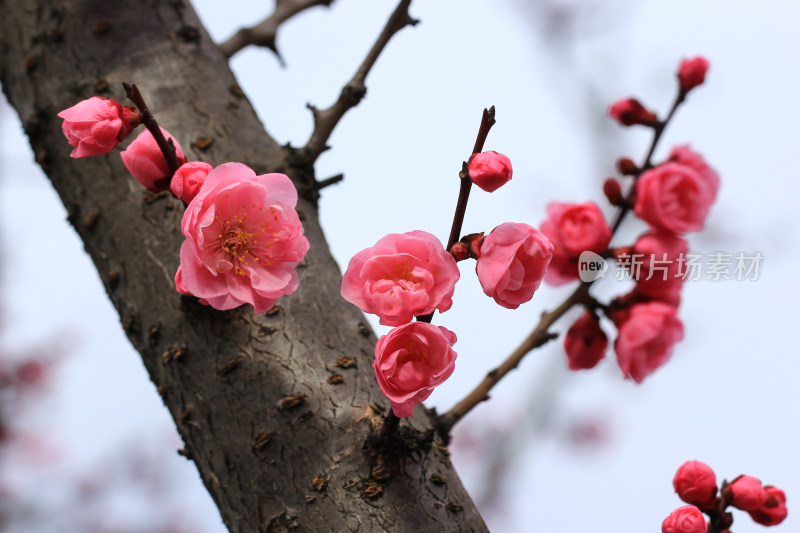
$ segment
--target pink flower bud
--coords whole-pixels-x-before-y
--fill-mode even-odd
[[[296,211],[297,192],[290,179],[282,174],[256,175],[253,170],[240,163],[226,163],[217,167],[207,175],[203,187],[184,212],[181,227],[185,240],[180,251],[180,268],[176,278],[176,289],[200,298],[216,309],[225,310],[248,304],[252,306],[255,313],[263,313],[272,307],[280,296],[294,292],[300,283],[295,267],[310,248]]]
[[[706,177],[687,165],[675,162],[668,162],[642,173],[636,185],[636,201],[633,209],[637,216],[649,224],[652,228],[677,233],[702,230],[711,205],[715,201],[716,190]]]
[[[636,175],[639,171],[639,169],[632,159],[628,158],[622,158],[617,161],[617,170],[623,175]]]
[[[541,225],[541,230],[553,244],[553,258],[544,280],[553,285],[559,285],[579,279],[578,258],[582,252],[589,251],[600,254],[607,248],[611,238],[611,229],[598,206],[593,202],[574,204],[551,202],[546,207],[548,217]]]
[[[759,508],[749,513],[752,519],[757,523],[766,526],[772,526],[780,524],[786,517],[788,513],[786,506],[786,497],[784,491],[772,486],[765,486],[764,489],[767,495],[767,499]]]
[[[671,355],[673,345],[683,339],[683,326],[677,315],[677,308],[660,302],[650,302],[631,306],[627,311],[612,316],[619,330],[614,346],[620,368],[625,376],[639,383],[667,361]]]
[[[391,403],[395,415],[404,418],[412,415],[414,406],[428,398],[435,387],[444,382],[453,372],[457,353],[451,347],[456,341],[456,335],[446,328],[417,321],[396,328],[380,338],[376,346],[374,368],[379,386]]]
[[[189,162],[182,165],[175,173],[172,178],[170,185],[170,190],[174,196],[183,200],[188,204],[197,195],[206,177],[214,169],[210,164],[203,162]]]
[[[120,155],[124,164],[131,174],[148,190],[152,192],[158,192],[168,190],[170,186],[171,173],[168,164],[155,139],[148,130],[143,130]],[[186,158],[178,142],[173,137],[173,141],[176,151],[176,156],[180,164],[186,163]],[[172,136],[165,129],[159,128],[168,141]]]
[[[461,242],[457,242],[452,245],[450,249],[450,253],[456,261],[461,261],[467,259],[469,256],[469,248],[465,243]]]
[[[572,370],[591,369],[604,357],[608,344],[608,339],[605,333],[601,328],[597,316],[590,312],[586,312],[568,329],[564,342],[564,346],[567,356],[569,368]]]
[[[766,502],[768,495],[761,483],[757,478],[747,475],[741,475],[735,479],[724,489],[724,493],[729,503],[739,509],[746,511],[754,511],[760,508]]]
[[[610,204],[614,206],[622,206],[625,202],[619,182],[612,178],[607,178],[604,182],[603,187],[603,191]]]
[[[405,234],[391,234],[378,241],[375,246],[361,251],[352,258],[344,275],[341,290],[342,297],[365,311],[379,316],[381,324],[395,326],[410,322],[415,315],[426,315],[437,309],[443,313],[451,307],[455,284],[461,275],[455,260],[445,249],[436,237],[424,231],[413,231]]]
[[[512,168],[510,160],[507,156],[494,151],[488,151],[474,154],[470,157],[468,165],[468,171],[470,179],[479,187],[484,190],[491,193],[512,179]]]
[[[58,113],[59,117],[63,119],[62,130],[70,145],[76,148],[69,154],[74,158],[100,155],[108,153],[122,141],[132,129],[139,124],[139,114],[130,108],[124,108],[116,100],[95,96]]]
[[[527,224],[506,222],[494,229],[482,242],[476,268],[479,281],[486,295],[492,297],[499,305],[511,309],[515,309],[532,298],[539,286],[553,255],[553,245],[543,233]]]
[[[672,512],[662,523],[662,533],[707,533],[707,525],[703,513],[696,507],[692,505],[688,505],[679,508]]]
[[[717,493],[717,484],[714,471],[707,465],[699,461],[687,461],[679,468],[674,477],[673,484],[675,491],[682,500],[690,504],[696,505],[701,508],[706,508],[712,503]]]
[[[681,90],[686,92],[700,85],[704,82],[706,74],[709,68],[709,61],[700,56],[690,59],[686,59],[681,62],[678,72],[678,76]]]
[[[620,124],[625,126],[638,125],[645,125],[652,126],[657,123],[657,117],[653,112],[647,109],[636,99],[630,98],[618,101],[612,104],[609,108],[608,112],[610,116]]]

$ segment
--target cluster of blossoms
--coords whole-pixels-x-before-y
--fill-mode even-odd
[[[574,370],[593,368],[605,355],[609,340],[600,325],[596,309],[602,309],[618,331],[614,346],[618,363],[625,377],[639,383],[669,359],[674,344],[683,338],[683,326],[677,314],[683,280],[678,259],[689,251],[685,233],[702,230],[711,205],[715,200],[719,186],[719,177],[700,155],[687,146],[675,146],[664,163],[653,165],[648,161],[640,169],[628,158],[621,159],[617,166],[622,176],[633,178],[627,195],[623,194],[621,183],[612,177],[605,181],[604,192],[610,203],[625,213],[630,210],[649,226],[649,231],[639,237],[633,245],[609,248],[612,231],[595,203],[572,204],[552,203],[548,208],[548,218],[541,227],[555,245],[553,264],[545,279],[549,283],[559,285],[579,278],[579,256],[586,251],[620,260],[634,253],[649,258],[635,274],[636,285],[631,292],[616,299],[609,306],[593,305],[570,328],[564,341],[569,367]],[[666,124],[637,100],[628,98],[612,105],[608,113],[623,126],[642,125],[653,128],[660,134]],[[705,59],[698,57],[682,62],[678,72],[679,90],[674,109],[684,100],[688,91],[703,83],[709,65]]]
[[[773,486],[764,486],[757,478],[742,474],[729,483],[724,481],[718,490],[715,472],[707,465],[698,461],[687,461],[678,470],[673,480],[673,484],[675,491],[681,499],[688,504],[673,511],[662,523],[662,533],[706,533],[710,531],[721,533],[728,533],[734,517],[726,509],[730,506],[747,512],[753,521],[764,526],[774,526],[783,522],[787,515],[786,498],[783,491]],[[704,513],[710,517],[710,523],[706,522]]]
[[[451,308],[455,285],[461,275],[455,262],[471,257],[476,259],[476,274],[484,292],[503,307],[514,309],[531,299],[541,283],[553,254],[553,246],[542,232],[526,224],[508,222],[500,225],[487,235],[473,234],[452,245],[448,251],[436,237],[424,231],[414,231],[403,234],[390,234],[352,258],[344,275],[341,291],[342,296],[365,312],[377,315],[381,324],[395,327],[386,335],[382,336],[376,346],[374,366],[378,383],[391,403],[394,414],[402,418],[411,416],[414,406],[428,398],[434,388],[444,382],[453,372],[457,353],[452,348],[457,336],[446,328],[428,323],[434,311],[444,312]],[[469,180],[491,193],[512,178],[511,162],[505,155],[488,151],[472,155],[468,165]]]
[[[152,192],[168,191],[188,204],[180,226],[185,239],[180,251],[180,263],[175,278],[176,289],[181,293],[197,297],[201,303],[225,311],[248,303],[259,314],[272,307],[280,296],[295,292],[300,282],[295,268],[310,247],[296,211],[297,191],[288,176],[278,173],[259,175],[242,163],[226,163],[216,167],[201,161],[188,161],[180,145],[164,128],[157,128],[172,147],[179,167],[173,172],[166,156],[150,129],[143,130],[120,154],[123,164],[144,188]],[[57,114],[64,119],[62,130],[73,147],[72,158],[108,154],[137,126],[144,121],[135,108],[121,106],[116,100],[93,97]]]

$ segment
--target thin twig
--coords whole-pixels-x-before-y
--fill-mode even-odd
[[[472,181],[468,175],[467,164],[463,163],[462,169],[459,173],[460,185],[456,208],[446,249],[448,252],[451,248],[460,238],[467,205],[472,185]],[[491,128],[496,123],[495,114],[495,107],[492,106],[488,109],[483,110],[481,122],[472,153],[473,154],[482,152],[486,139]],[[435,311],[425,315],[420,315],[415,318],[419,321],[430,323]]]
[[[229,58],[245,47],[253,45],[267,48],[274,52],[281,65],[285,66],[284,61],[277,48],[276,37],[281,24],[295,15],[307,9],[320,5],[329,7],[334,0],[277,0],[275,9],[271,15],[253,27],[240,29],[231,37],[219,45],[225,56]]]
[[[176,150],[172,138],[166,139],[162,133],[160,127],[147,106],[140,92],[135,84],[122,83],[127,96],[137,107],[141,115],[141,121],[152,135],[156,141],[165,159],[170,170],[170,177],[174,174],[181,165],[176,155]]]
[[[612,234],[615,234],[623,220],[634,204],[635,185],[642,173],[652,167],[652,159],[657,145],[667,125],[671,120],[680,104],[684,102],[687,93],[680,89],[665,119],[656,123],[654,127],[654,136],[647,154],[642,164],[639,168],[640,172],[635,176],[629,192],[624,203],[621,207],[612,226]]]
[[[446,249],[448,250],[460,239],[464,218],[472,183],[465,166],[459,174],[460,180],[460,190],[456,208]],[[491,106],[488,110],[484,108],[478,134],[473,149],[472,154],[483,152],[483,147],[489,132],[492,127],[496,122],[495,115],[495,107]]]
[[[500,366],[489,372],[479,385],[445,414],[441,415],[437,423],[437,430],[444,441],[449,441],[450,432],[454,424],[480,403],[488,399],[490,390],[509,372],[518,366],[523,357],[532,350],[539,347],[556,338],[557,334],[549,332],[549,328],[560,318],[575,305],[596,305],[596,300],[590,297],[589,291],[594,281],[581,283],[559,306],[552,311],[543,313],[539,322],[532,332],[521,344]],[[644,170],[651,167],[651,161],[657,145],[666,127],[673,117],[676,110],[685,98],[685,93],[680,90],[666,118],[654,125],[654,135],[644,163],[640,168]],[[613,237],[629,210],[627,204],[619,208],[612,230]],[[632,198],[636,187],[634,182],[629,196]]]
[[[337,101],[330,107],[321,111],[309,103],[307,107],[311,110],[314,120],[314,130],[305,147],[311,164],[328,148],[326,143],[337,124],[347,111],[358,104],[366,93],[365,79],[381,53],[393,35],[403,28],[408,25],[415,25],[419,22],[408,14],[408,10],[411,0],[401,0],[391,16],[365,59],[353,77],[343,88]]]
[[[316,183],[316,190],[320,190],[331,185],[341,182],[344,178],[344,174],[338,174],[325,179],[321,180]]]

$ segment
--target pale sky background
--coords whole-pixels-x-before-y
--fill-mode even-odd
[[[610,101],[633,95],[663,113],[671,102],[679,59],[701,54],[712,62],[706,85],[693,92],[668,130],[656,156],[663,157],[672,145],[690,143],[720,173],[722,185],[705,232],[688,236],[692,252],[760,252],[764,257],[758,281],[687,282],[680,312],[687,334],[669,363],[639,385],[624,380],[612,357],[590,372],[568,373],[559,340],[533,353],[456,430],[453,458],[475,501],[495,500],[481,510],[495,532],[658,532],[662,519],[681,504],[670,484],[675,471],[686,459],[701,459],[727,480],[745,472],[786,490],[790,516],[775,532],[798,531],[794,502],[800,501],[796,318],[798,249],[795,209],[800,192],[796,171],[800,37],[796,29],[800,8],[795,2],[579,0],[526,2],[522,0],[460,1],[412,3],[411,13],[423,22],[396,35],[368,78],[368,97],[344,118],[317,167],[320,179],[344,171],[345,181],[324,191],[320,204],[323,226],[339,265],[386,234],[421,229],[446,239],[458,190],[457,172],[472,147],[483,106],[496,105],[498,121],[485,146],[509,155],[516,170],[512,182],[491,195],[473,190],[463,232],[488,231],[506,220],[540,224],[548,201],[596,201],[610,215],[600,188],[621,154],[640,160],[651,136],[646,130],[619,128],[604,116]],[[65,210],[33,159],[14,113],[4,102],[0,107],[0,246],[2,257],[3,346],[21,346],[67,334],[74,348],[52,380],[53,393],[29,424],[48,431],[59,459],[46,479],[106,467],[124,443],[138,442],[166,465],[170,479],[163,498],[185,510],[178,518],[201,533],[224,530],[192,464],[173,453],[180,445],[168,415],[127,339],[79,240],[65,221]],[[234,58],[231,64],[271,135],[280,142],[305,143],[313,125],[305,102],[327,107],[356,68],[395,5],[391,0],[337,0],[331,9],[318,8],[289,22],[277,40],[288,67],[284,71],[269,51],[247,50]],[[471,263],[464,262],[452,309],[434,320],[458,334],[456,372],[426,403],[446,411],[528,335],[543,310],[551,308],[572,288],[542,288],[531,302],[514,311],[500,308],[482,294]],[[203,0],[194,3],[215,40],[268,13],[268,2]],[[118,490],[110,501],[117,523],[148,525],[146,504]],[[511,473],[501,487],[489,489],[486,475],[499,447],[512,454]],[[600,426],[601,446],[578,447],[569,436],[586,424]],[[23,466],[13,477],[20,488],[41,497],[43,478],[29,475]],[[736,533],[762,531],[745,513],[734,511]],[[68,498],[52,486],[44,493],[56,509],[69,507]],[[628,244],[645,226],[630,222],[615,244]],[[605,280],[597,293],[614,296],[628,289],[620,282]],[[389,330],[371,321],[380,335]],[[568,319],[553,329],[564,333]]]

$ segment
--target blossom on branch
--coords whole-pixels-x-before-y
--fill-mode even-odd
[[[620,124],[625,126],[638,125],[643,125],[654,126],[657,122],[656,114],[646,108],[637,100],[633,98],[628,98],[616,102],[611,105],[608,111],[609,115]]]
[[[361,251],[352,258],[344,275],[341,290],[342,297],[367,312],[379,315],[381,324],[395,326],[410,322],[415,315],[426,315],[437,309],[442,312],[446,311],[452,306],[452,296],[460,274],[455,260],[436,237],[424,231],[413,231],[403,234],[391,234],[379,240],[374,246]]]
[[[382,391],[390,401],[395,415],[401,418],[412,416],[414,406],[428,398],[435,387],[444,382],[453,372],[457,353],[451,348],[457,339],[453,332],[443,327],[417,321],[393,329],[388,334],[381,337],[376,345],[374,367],[378,383]]]
[[[226,163],[215,168],[207,177],[199,193],[189,204],[183,216],[181,227],[185,240],[180,250],[181,266],[176,281],[178,290],[200,298],[216,309],[225,310],[249,303],[256,313],[261,313],[271,308],[279,297],[294,292],[300,283],[295,267],[302,259],[310,247],[296,211],[297,191],[288,176],[276,173],[257,176],[253,170],[240,163]]]
[[[788,513],[785,494],[782,490],[772,486],[765,486],[764,490],[768,497],[759,508],[749,512],[752,519],[757,523],[766,526],[772,526],[780,524],[786,517]]]
[[[686,461],[678,470],[673,479],[673,484],[675,491],[684,502],[703,508],[708,507],[713,501],[717,493],[717,485],[715,473],[708,465],[699,461]]]
[[[677,73],[681,90],[686,92],[704,83],[706,74],[709,68],[709,62],[701,56],[683,60],[680,65]]]
[[[730,504],[739,509],[746,511],[755,511],[761,507],[766,501],[768,496],[760,480],[752,476],[746,475],[741,475],[732,481],[724,490],[724,494]]]
[[[676,162],[691,168],[701,175],[704,181],[709,187],[716,198],[720,183],[720,179],[716,171],[708,165],[702,155],[692,150],[689,145],[679,145],[672,148],[668,157],[668,161]]]
[[[599,207],[593,202],[574,204],[551,202],[546,207],[548,217],[541,225],[541,230],[553,244],[553,257],[545,278],[550,285],[561,285],[579,278],[578,259],[582,252],[589,251],[599,254],[606,250],[611,239],[612,232]]]
[[[544,233],[526,224],[507,222],[495,228],[483,241],[480,247],[476,268],[479,281],[486,295],[492,297],[499,305],[513,310],[531,300],[534,293],[539,287],[553,256],[553,245]]]
[[[212,165],[204,162],[195,161],[182,164],[172,177],[170,184],[170,190],[174,196],[183,200],[188,203],[197,195],[206,177],[213,169]]]
[[[693,505],[687,505],[679,508],[672,512],[662,523],[662,533],[707,533],[708,527],[704,515],[698,508]]]
[[[507,156],[494,151],[488,151],[480,153],[476,153],[471,156],[468,163],[468,169],[469,177],[475,185],[487,192],[493,192],[512,179],[513,172],[510,160]]]
[[[671,161],[644,172],[636,184],[636,201],[634,207],[635,214],[655,229],[677,233],[702,230],[710,208],[715,199],[717,190],[713,181],[709,179],[709,175],[704,175],[688,165]]]
[[[127,106],[123,107],[117,100],[94,96],[58,113],[58,117],[64,119],[62,130],[70,145],[76,148],[69,155],[74,158],[101,155],[108,153],[120,143],[140,122],[139,114],[135,109]]]
[[[608,338],[600,326],[598,318],[594,313],[586,311],[579,319],[574,322],[567,332],[564,342],[564,346],[568,361],[569,370],[592,369],[604,357],[608,344]]]
[[[636,281],[635,294],[648,300],[660,301],[676,307],[680,304],[685,264],[688,253],[688,242],[680,236],[664,232],[649,232],[639,237],[633,247],[631,257],[641,257],[642,261],[632,273]]]
[[[661,302],[650,302],[631,306],[631,308],[616,312],[611,315],[619,330],[614,346],[620,368],[625,376],[639,383],[667,361],[671,355],[673,345],[683,339],[683,326],[677,315],[677,308]]]
[[[169,190],[172,173],[166,160],[154,137],[149,130],[143,130],[120,155],[124,164],[128,170],[146,189],[152,192]],[[176,152],[176,157],[180,164],[186,163],[186,158],[179,143],[172,137]],[[172,136],[165,129],[160,127],[161,132],[168,141]]]

